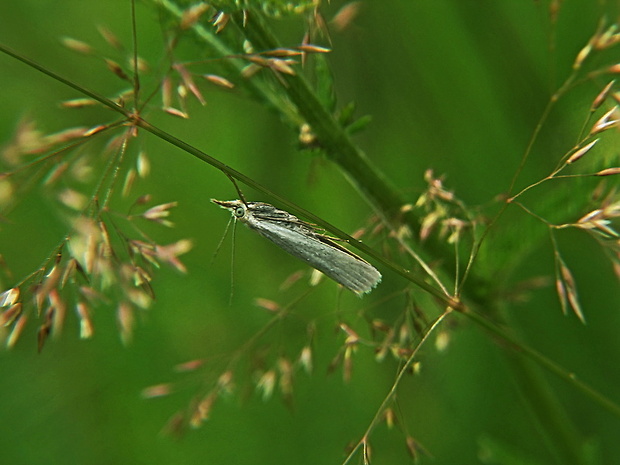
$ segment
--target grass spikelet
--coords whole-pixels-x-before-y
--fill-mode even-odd
[[[104,60],[108,69],[114,74],[121,79],[131,83],[132,82],[131,78],[127,75],[123,69],[118,63],[113,60],[105,58]]]
[[[79,109],[87,107],[91,107],[100,104],[97,101],[89,98],[79,98],[77,99],[73,99],[64,101],[60,104],[62,108]]]
[[[117,309],[117,321],[119,326],[120,334],[121,339],[122,343],[126,345],[130,343],[132,339],[135,322],[135,317],[133,309],[129,304],[125,302],[121,302]]]
[[[6,347],[11,350],[14,347],[18,340],[26,325],[28,319],[28,315],[22,314],[17,318],[9,335],[6,342]]]
[[[229,14],[222,11],[218,11],[213,17],[211,21],[213,25],[216,29],[216,34],[221,32],[226,26],[228,23],[230,19],[230,15]]]
[[[595,173],[598,176],[608,176],[620,174],[620,167],[614,167],[610,168],[604,169]]]
[[[272,396],[274,392],[277,380],[277,376],[275,370],[267,370],[260,376],[256,385],[256,389],[260,392],[264,401],[269,400]]]
[[[20,293],[20,289],[17,287],[15,287],[0,293],[0,307],[13,306],[19,299]]]
[[[202,105],[206,105],[206,101],[198,88],[195,83],[191,75],[188,70],[184,66],[180,64],[174,65],[175,70],[179,73],[184,84]]]
[[[200,19],[211,7],[208,3],[203,2],[192,6],[184,11],[181,18],[180,25],[180,29],[186,30],[194,26]]]
[[[595,98],[592,104],[590,111],[593,112],[597,110],[606,100],[610,94],[611,90],[615,83],[615,79],[609,82],[601,91]]]
[[[79,319],[80,325],[80,339],[89,339],[93,337],[94,333],[94,329],[90,315],[89,307],[83,302],[78,302],[76,306],[76,312]]]
[[[303,44],[296,47],[299,51],[306,53],[330,53],[331,49],[329,48],[311,44]]]
[[[148,399],[167,396],[173,392],[172,386],[168,383],[160,384],[148,387],[142,390],[141,395],[144,398]]]
[[[571,164],[575,162],[581,158],[589,151],[590,151],[599,140],[600,139],[595,139],[595,140],[591,142],[585,146],[575,151],[567,160],[566,164]]]
[[[595,134],[603,131],[612,127],[618,127],[618,106],[616,105],[602,116],[593,126],[591,130],[591,134]]]
[[[85,55],[91,55],[94,53],[94,49],[90,45],[85,42],[75,39],[68,37],[61,38],[61,43],[67,48],[75,52]]]
[[[254,302],[258,306],[267,310],[275,313],[279,311],[280,311],[281,307],[278,303],[272,300],[261,298],[256,298]]]
[[[202,367],[207,362],[203,359],[197,359],[184,362],[175,366],[175,372],[191,372],[196,370]]]
[[[213,74],[204,74],[203,78],[214,84],[227,89],[233,89],[235,86],[232,82],[225,78],[221,76]]]
[[[7,327],[14,323],[21,313],[22,311],[22,303],[20,302],[14,304],[10,306],[0,314],[0,326]]]
[[[139,176],[144,179],[149,176],[150,172],[150,163],[149,158],[145,151],[140,151],[136,159],[136,169]]]
[[[165,107],[163,110],[167,113],[173,116],[179,117],[184,119],[188,119],[189,115],[183,111],[176,108],[170,107]]]
[[[313,370],[313,361],[312,350],[311,346],[307,345],[302,348],[302,349],[299,355],[298,362],[301,366],[306,372],[306,373],[311,374]]]
[[[107,27],[102,25],[97,25],[97,29],[99,33],[108,44],[113,48],[117,50],[122,50],[123,46],[121,42],[115,34]]]
[[[330,22],[334,27],[336,31],[341,32],[347,29],[353,22],[358,15],[361,7],[362,3],[361,1],[352,1],[343,5],[337,13],[333,17]]]

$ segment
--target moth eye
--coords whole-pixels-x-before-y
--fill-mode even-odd
[[[234,215],[237,217],[243,217],[245,213],[245,208],[241,206],[237,207],[236,207],[234,211]]]

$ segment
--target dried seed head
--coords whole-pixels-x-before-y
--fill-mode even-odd
[[[423,241],[429,237],[432,231],[443,215],[439,210],[434,210],[436,211],[430,213],[423,218],[419,234],[421,240]]]
[[[149,159],[147,155],[144,151],[140,151],[137,157],[136,162],[136,167],[138,175],[142,178],[147,178],[150,173],[150,163]]]
[[[310,44],[303,44],[296,47],[296,48],[302,52],[307,53],[327,53],[331,52],[331,49],[324,47],[316,45]]]
[[[9,179],[8,180],[8,175],[4,175],[0,172],[0,206],[6,205],[14,199],[15,189],[14,183]]]
[[[408,203],[409,204],[405,204],[400,207],[399,211],[403,214],[413,210],[414,206],[412,204]]]
[[[567,315],[567,309],[569,305],[578,318],[585,324],[585,318],[578,299],[576,285],[570,269],[565,264],[558,252],[556,251],[555,257],[556,261],[556,288],[562,309],[563,313]]]
[[[0,327],[7,327],[14,323],[19,316],[21,315],[22,311],[22,303],[17,303],[11,306],[10,306],[0,314]]]
[[[262,67],[269,67],[269,59],[263,57],[259,55],[254,54],[250,54],[245,56],[246,59],[254,64],[255,64]]]
[[[620,174],[620,167],[614,167],[606,169],[600,171],[595,174],[598,176],[607,176]]]
[[[272,300],[261,298],[256,298],[254,302],[258,306],[263,308],[271,312],[278,312],[281,308],[281,306],[276,302]]]
[[[14,305],[18,301],[20,294],[20,288],[16,287],[0,293],[0,307],[5,307]]]
[[[448,331],[440,331],[437,335],[436,337],[435,344],[437,351],[441,352],[445,351],[448,347],[451,338],[450,335]]]
[[[136,171],[132,168],[130,168],[127,172],[123,186],[121,194],[123,197],[127,197],[129,194],[136,178]]]
[[[344,5],[334,16],[331,21],[337,32],[341,32],[349,27],[356,17],[358,16],[361,5],[361,1],[353,1]]]
[[[199,427],[202,423],[208,419],[211,410],[214,403],[217,398],[217,393],[212,391],[206,396],[198,403],[190,421],[190,426],[195,428]]]
[[[274,71],[290,75],[294,75],[296,74],[292,67],[288,64],[294,63],[296,62],[292,60],[274,59],[269,59],[269,67]]]
[[[26,314],[20,314],[16,320],[11,331],[9,336],[6,342],[6,347],[11,350],[15,345],[24,329],[27,322],[28,318]]]
[[[317,286],[321,281],[322,280],[324,275],[319,270],[313,269],[311,272],[310,277],[309,284],[312,288],[313,287]]]
[[[125,302],[121,302],[117,309],[117,320],[119,325],[121,341],[125,344],[130,343],[133,334],[133,330],[135,322],[135,318],[133,308],[129,304]]]
[[[73,51],[86,55],[90,55],[94,53],[94,49],[88,44],[82,41],[78,40],[68,37],[61,38],[61,43],[67,48]]]
[[[278,48],[276,49],[268,50],[261,53],[263,55],[274,57],[282,57],[286,58],[287,57],[298,56],[303,52],[296,50],[294,50],[286,48]]]
[[[593,126],[590,132],[591,135],[596,134],[603,131],[613,127],[617,127],[619,122],[617,118],[618,118],[618,107],[617,105],[603,115]]]
[[[222,31],[226,26],[227,25],[230,18],[229,14],[222,11],[220,11],[214,15],[211,21],[216,28],[216,33],[218,33]]]
[[[252,44],[249,40],[245,39],[244,40],[242,46],[245,54],[253,54],[254,52],[254,48]]]
[[[611,24],[607,30],[602,33],[599,33],[594,37],[593,44],[596,49],[601,50],[609,47],[613,45],[618,42],[618,35],[616,34],[617,26],[616,24]]]
[[[97,29],[100,34],[109,45],[118,50],[120,50],[123,48],[122,44],[115,34],[110,31],[109,29],[104,26],[97,26]]]
[[[45,319],[44,323],[40,325],[39,329],[37,333],[38,348],[38,352],[40,353],[46,340],[50,333],[52,328],[52,324],[54,309],[50,307],[46,312]]]
[[[591,108],[591,112],[593,112],[599,108],[603,104],[607,98],[615,82],[615,78],[607,84],[596,97],[593,102]]]
[[[223,392],[232,392],[234,386],[233,381],[233,372],[229,370],[221,374],[218,379],[217,384],[219,390]]]
[[[603,211],[603,210],[599,208],[588,213],[578,220],[578,223],[586,223],[591,221],[597,219],[601,218]]]
[[[347,345],[344,350],[343,363],[343,381],[346,383],[350,382],[352,376],[353,362],[353,358],[354,346],[350,345]]]
[[[180,98],[180,99],[182,102],[186,99],[187,95],[188,94],[186,85],[182,84],[179,84],[177,87],[177,93]]]
[[[61,332],[63,327],[66,314],[66,305],[64,301],[61,297],[57,289],[53,289],[49,294],[49,298],[50,308],[54,310],[53,313],[53,320],[51,325],[53,329],[54,336],[59,336]]]
[[[261,375],[257,383],[256,389],[262,393],[263,400],[267,400],[271,398],[275,388],[277,378],[276,377],[276,372],[273,370],[268,370]]]
[[[192,360],[179,364],[178,363],[175,367],[175,371],[180,372],[189,372],[194,371],[201,367],[207,362],[203,359],[194,359],[196,360]]]
[[[92,127],[85,132],[83,133],[83,137],[89,137],[102,131],[108,128],[108,126],[106,125],[100,125]]]
[[[384,413],[384,419],[388,428],[388,429],[392,429],[394,426],[396,422],[396,416],[394,410],[391,408],[387,408]]]
[[[300,364],[303,368],[308,374],[312,373],[313,366],[312,355],[312,348],[309,346],[304,346],[301,351],[298,359]]]
[[[165,111],[165,112],[174,116],[180,117],[184,119],[188,119],[189,115],[183,111],[180,110],[172,107],[166,107],[162,109]]]
[[[230,89],[234,88],[234,84],[232,82],[225,78],[221,76],[213,74],[207,74],[203,75],[203,77],[210,82],[224,88]]]
[[[589,55],[593,48],[591,41],[586,46],[582,48],[578,54],[573,64],[573,68],[574,70],[578,70]]]
[[[279,380],[279,384],[280,390],[284,396],[291,396],[293,389],[293,368],[291,362],[286,358],[280,357],[277,364],[280,375]]]
[[[566,163],[571,164],[575,162],[585,155],[599,140],[600,139],[596,139],[583,147],[574,152],[568,159]]]
[[[89,310],[87,306],[84,302],[79,302],[76,306],[76,312],[80,321],[80,338],[85,339],[91,339],[94,333],[94,329],[90,315]]]
[[[187,239],[183,239],[165,246],[155,246],[155,253],[158,259],[171,265],[179,271],[183,273],[187,272],[185,265],[177,257],[190,251],[193,246],[192,240]]]
[[[73,99],[64,101],[60,104],[62,108],[69,108],[76,109],[93,106],[99,104],[96,100],[88,98],[79,98],[77,99]]]
[[[316,143],[317,139],[316,134],[312,130],[311,126],[307,123],[303,123],[300,127],[299,138],[300,143],[306,146],[311,146]]]
[[[58,262],[51,268],[51,269],[47,274],[40,285],[36,287],[34,294],[35,300],[37,304],[37,309],[41,309],[43,307],[43,303],[49,296],[53,289],[55,289],[62,275],[62,269]],[[60,258],[60,253],[57,258]]]
[[[205,13],[209,10],[210,6],[208,3],[199,3],[192,6],[184,11],[181,18],[180,27],[183,30],[189,29],[197,23],[204,13]]]
[[[358,343],[360,339],[359,336],[354,330],[344,323],[340,323],[339,328],[347,334],[347,336],[345,340],[345,344],[348,345],[354,345]]]
[[[167,108],[171,106],[172,102],[172,81],[169,76],[165,76],[162,81],[161,87],[162,99],[162,104],[163,108]]]
[[[130,78],[119,64],[113,60],[109,59],[106,58],[105,61],[107,68],[118,77],[121,79],[126,81],[131,82]]]
[[[197,86],[196,86],[190,73],[184,66],[180,64],[176,64],[174,67],[180,75],[183,82],[185,86],[179,86],[179,95],[184,99],[184,92],[182,95],[180,90],[186,88],[193,94],[202,105],[206,105],[206,101]]]
[[[159,397],[166,396],[173,392],[172,386],[168,383],[164,384],[160,384],[148,387],[142,390],[141,396],[148,399],[153,398]]]
[[[304,271],[302,270],[298,270],[287,277],[282,283],[279,288],[280,291],[284,291],[289,289],[298,281],[304,276]]]
[[[152,303],[153,299],[148,293],[141,289],[134,288],[126,290],[126,294],[131,303],[142,309],[148,309]]]
[[[258,72],[261,68],[261,67],[253,63],[243,68],[241,72],[241,76],[245,79],[249,79],[250,78]]]

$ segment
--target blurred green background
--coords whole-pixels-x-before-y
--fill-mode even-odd
[[[214,463],[249,464],[341,464],[346,446],[360,438],[396,377],[395,362],[375,363],[372,348],[357,351],[351,382],[343,384],[341,371],[327,375],[327,367],[342,343],[342,334],[333,329],[335,308],[347,315],[404,287],[403,279],[385,269],[383,284],[363,301],[345,293],[339,298],[334,284],[326,281],[296,309],[302,322],[319,315],[314,342],[315,373],[296,377],[292,405],[286,405],[279,396],[265,401],[249,389],[218,401],[207,424],[177,440],[160,433],[172,413],[187,406],[209,368],[190,376],[172,372],[176,363],[231,353],[272,318],[252,302],[256,296],[287,302],[300,292],[278,292],[279,284],[302,265],[243,227],[236,230],[233,301],[230,306],[230,237],[213,263],[211,259],[228,220],[228,214],[208,202],[209,198],[230,199],[237,196],[229,181],[218,171],[146,133],[141,144],[152,160],[152,176],[134,187],[134,194],[152,193],[155,203],[179,201],[172,218],[177,227],[152,230],[162,244],[186,237],[194,239],[195,248],[182,258],[190,273],[183,275],[164,267],[153,282],[157,301],[139,320],[133,342],[125,348],[119,340],[114,314],[100,308],[94,316],[96,336],[90,341],[79,341],[77,321],[69,317],[62,337],[36,353],[36,326],[31,323],[14,350],[0,354],[0,462],[9,464]],[[332,31],[333,52],[329,55],[340,105],[355,100],[359,115],[372,115],[372,123],[355,140],[379,169],[414,202],[424,188],[423,173],[428,167],[446,175],[446,185],[468,204],[485,204],[506,190],[550,94],[569,73],[574,58],[596,30],[603,15],[611,22],[618,20],[618,1],[565,0],[555,24],[549,20],[549,2],[497,0],[363,1],[358,16],[344,32]],[[421,351],[422,374],[407,378],[399,390],[399,408],[409,431],[430,453],[422,462],[445,464],[481,463],[487,444],[501,444],[508,458],[490,463],[555,463],[549,446],[517,388],[504,349],[481,330],[456,318],[448,351],[437,353],[430,344]],[[334,165],[297,150],[296,135],[264,107],[241,96],[204,87],[208,106],[191,105],[191,119],[184,121],[154,110],[147,118],[164,129],[221,160],[346,231],[356,231],[372,211]],[[619,290],[609,264],[593,241],[578,232],[565,232],[559,242],[577,280],[588,324],[584,326],[573,315],[563,316],[552,287],[536,291],[532,301],[510,307],[519,337],[611,398],[620,402]],[[60,44],[59,37],[69,36],[106,48],[95,26],[106,25],[130,48],[131,24],[129,1],[28,0],[0,2],[0,41],[65,76],[102,94],[114,94],[124,85],[97,60],[72,53]],[[45,132],[109,122],[108,112],[60,110],[58,101],[79,97],[76,92],[5,56],[0,56],[0,142],[9,141],[20,119],[33,117]],[[17,279],[35,269],[67,231],[45,194],[35,189],[0,226],[0,251]],[[593,463],[620,463],[620,420],[565,383],[549,376],[552,391],[593,451]],[[550,117],[522,177],[523,186],[545,175],[573,144],[597,87],[586,84],[582,92],[568,97]],[[140,54],[155,64],[164,55],[158,13],[138,1],[137,11]],[[374,463],[408,463],[402,434],[381,424],[371,437]],[[553,274],[552,249],[543,241],[518,270],[514,279]],[[307,338],[302,324],[277,327],[266,341],[299,350]],[[180,380],[184,388],[169,397],[144,401],[139,394],[146,386]],[[274,22],[290,44],[300,43],[304,24],[292,19]],[[328,20],[345,2],[334,1],[323,10]],[[504,221],[523,221],[523,214],[514,211]],[[378,307],[373,314],[394,312],[390,306]],[[189,42],[187,52],[201,44]]]

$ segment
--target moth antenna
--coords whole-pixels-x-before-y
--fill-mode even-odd
[[[215,259],[219,252],[227,235],[230,225],[233,220],[233,217],[231,216],[227,224],[221,239],[220,240],[214,252],[210,263],[211,265],[214,263]],[[234,247],[234,242],[233,245]]]
[[[232,233],[232,237],[231,260],[231,272],[230,279],[231,285],[229,301],[229,306],[232,306],[233,297],[234,293],[234,263],[235,247],[235,243],[236,229],[237,221],[234,221],[233,226]]]

